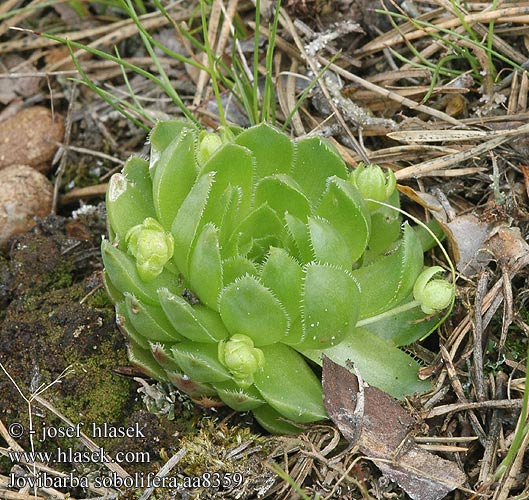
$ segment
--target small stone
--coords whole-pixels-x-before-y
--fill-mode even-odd
[[[15,165],[0,170],[0,217],[0,247],[4,245],[12,235],[25,232],[34,226],[36,216],[43,217],[49,214],[52,208],[53,190],[52,184],[46,177],[29,166],[21,165]]]
[[[26,165],[42,172],[48,172],[51,168],[51,161],[57,149],[57,142],[63,141],[64,133],[64,119],[56,113],[52,114],[49,109],[41,106],[33,106],[22,110],[0,123],[0,170],[13,165]]]

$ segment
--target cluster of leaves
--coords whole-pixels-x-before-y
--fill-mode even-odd
[[[321,365],[323,354],[344,366],[353,361],[366,380],[397,397],[425,389],[428,385],[417,378],[418,364],[398,348],[427,334],[437,322],[434,314],[452,304],[454,290],[446,281],[434,278],[442,268],[423,269],[423,248],[416,229],[401,223],[394,177],[373,166],[358,168],[349,176],[345,163],[329,143],[317,136],[292,141],[287,135],[265,123],[245,130],[223,127],[218,134],[202,131],[189,122],[163,121],[152,130],[150,162],[136,157],[130,158],[122,173],[113,175],[107,197],[109,240],[102,245],[107,287],[116,307],[119,323],[130,338],[130,359],[156,379],[167,380],[194,397],[215,395],[238,412],[252,410],[258,421],[272,432],[295,432],[296,428],[283,420],[304,423],[326,418],[320,381],[306,359]]]

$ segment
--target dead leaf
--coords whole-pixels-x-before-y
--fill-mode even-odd
[[[480,272],[490,261],[492,257],[490,252],[486,247],[486,242],[491,232],[491,226],[474,215],[468,214],[457,216],[446,200],[444,205],[434,194],[417,191],[410,187],[399,185],[399,191],[430,212],[432,216],[436,219],[442,228],[450,248],[452,258],[455,262],[457,270],[465,276],[471,276]]]
[[[512,269],[518,269],[517,264],[521,261],[526,262],[529,257],[529,246],[523,237],[519,228],[515,227],[501,226],[497,226],[491,233],[490,237],[487,242],[487,249],[494,255],[496,259],[504,258]]]
[[[485,250],[484,245],[490,233],[490,225],[471,214],[458,216],[446,224],[446,233],[454,254],[457,255],[456,266],[459,272],[466,276],[471,276],[479,272],[490,262],[491,258],[490,252]]]
[[[398,401],[377,388],[364,385],[352,372],[323,356],[323,380],[324,402],[327,412],[346,439],[357,445],[360,451],[373,461],[386,476],[400,485],[413,500],[440,500],[454,489],[461,486],[466,480],[465,474],[452,462],[445,460],[422,449],[415,444],[410,432],[413,428],[415,421],[400,405]]]
[[[450,95],[446,103],[445,110],[446,113],[451,116],[457,116],[464,113],[467,108],[467,101],[463,95],[459,94],[453,94],[455,95]]]

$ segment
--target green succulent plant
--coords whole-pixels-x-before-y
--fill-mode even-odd
[[[401,221],[394,176],[376,167],[363,167],[350,175],[342,158],[327,140],[316,137],[293,140],[269,124],[261,124],[245,130],[225,128],[210,134],[182,121],[162,121],[152,130],[150,161],[132,156],[121,173],[113,175],[107,195],[109,239],[102,242],[106,286],[116,306],[118,322],[129,338],[129,359],[154,378],[169,381],[195,398],[214,395],[237,411],[252,411],[259,422],[271,432],[296,432],[295,424],[326,419],[317,365],[322,363],[322,353],[344,366],[353,361],[366,381],[397,397],[427,389],[429,384],[417,378],[418,363],[398,348],[426,335],[439,319],[431,316],[450,305],[454,295],[452,285],[436,276],[441,268],[423,269],[423,249],[416,229]]]

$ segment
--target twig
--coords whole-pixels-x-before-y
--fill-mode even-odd
[[[463,403],[469,403],[464,393],[464,391],[456,371],[449,353],[442,344],[440,348],[441,353],[452,387],[458,398]],[[486,443],[486,434],[475,413],[469,408],[469,416],[471,425],[474,431],[478,436],[482,443]]]
[[[402,96],[395,92],[387,90],[364,79],[346,70],[335,64],[331,64],[330,69],[347,79],[356,83],[386,98],[394,101],[413,110],[421,112],[437,118],[453,125],[461,125],[461,122],[447,114],[432,108],[428,106],[422,105],[412,100]],[[322,56],[318,56],[318,59],[324,64],[330,64],[329,60]]]
[[[444,405],[436,407],[428,411],[425,418],[428,419],[451,413],[470,410],[481,409],[519,409],[522,405],[522,399],[505,399],[503,400],[491,400],[480,402],[464,402]]]
[[[496,460],[498,445],[498,441],[501,429],[501,417],[503,413],[500,408],[495,408],[492,413],[491,421],[489,426],[487,439],[488,441],[484,451],[481,463],[479,477],[479,482],[482,483],[489,477],[496,465]],[[506,375],[500,372],[496,378],[496,389],[495,394],[496,400],[501,400],[505,395],[505,389]]]
[[[322,81],[318,82],[324,95],[333,111],[336,118],[350,139],[355,150],[362,160],[368,163],[369,161],[367,153],[350,130],[345,121],[340,111],[336,105],[327,87],[327,82]],[[314,63],[313,58],[308,56],[302,43],[298,35],[295,27],[288,13],[283,9],[281,9],[281,22],[289,31],[293,37],[296,45],[307,65],[308,64],[315,75],[318,74],[318,66]],[[326,61],[325,65],[330,64],[330,61]]]
[[[473,377],[477,398],[480,402],[485,401],[485,385],[483,375],[483,333],[482,308],[482,302],[487,290],[488,277],[488,273],[486,270],[480,277],[477,287],[475,301],[474,328],[473,327],[474,339],[474,347],[473,356],[474,364]]]

